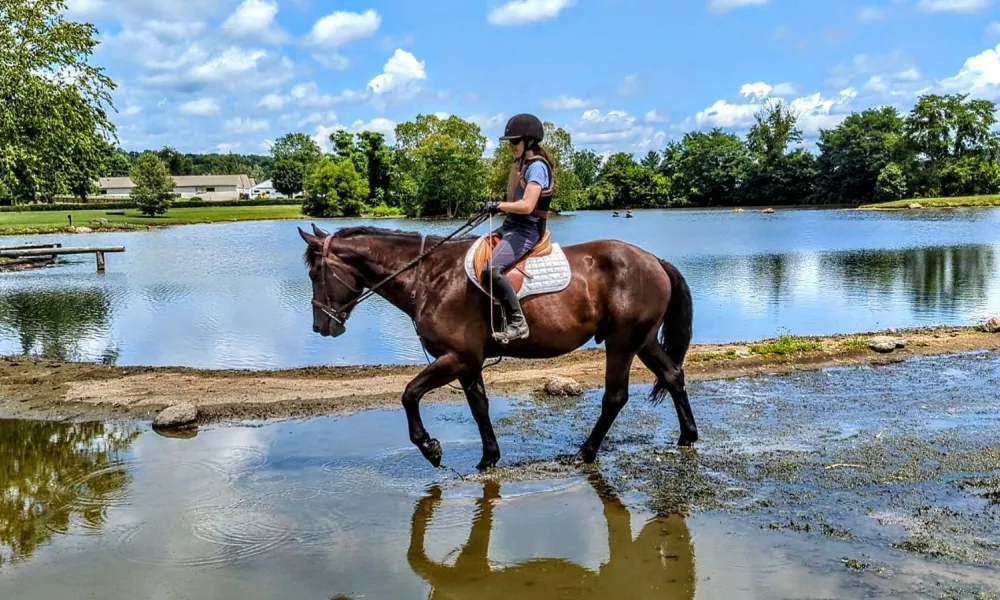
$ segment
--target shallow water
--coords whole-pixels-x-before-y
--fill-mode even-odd
[[[303,244],[296,231],[302,220],[182,226],[153,232],[3,237],[3,245],[56,240],[68,244],[113,244],[126,246],[126,253],[109,255],[106,274],[96,274],[92,256],[68,257],[57,267],[3,275],[0,279],[0,354],[27,352],[63,359],[78,359],[126,365],[177,365],[214,368],[276,368],[323,364],[419,363],[425,359],[408,318],[377,297],[361,305],[352,316],[346,336],[329,340],[311,333],[310,287],[301,259]],[[635,243],[678,265],[691,284],[695,302],[695,342],[751,340],[772,336],[786,329],[798,334],[822,334],[930,324],[967,324],[1000,311],[1000,282],[997,255],[1000,244],[1000,211],[989,209],[895,212],[790,210],[768,215],[705,210],[637,211],[634,219],[612,218],[608,212],[584,212],[552,220],[553,239],[565,245],[609,236]],[[448,234],[457,222],[375,221],[380,226]],[[326,221],[320,224],[331,230],[361,221]]]
[[[983,494],[985,484],[955,482],[1000,476],[1000,354],[980,353],[964,356],[915,360],[891,366],[836,369],[778,377],[693,384],[690,397],[703,434],[695,454],[673,448],[677,421],[670,406],[651,407],[641,400],[649,386],[638,386],[606,442],[598,469],[564,466],[553,459],[576,448],[600,411],[596,391],[577,402],[497,399],[490,405],[504,455],[499,476],[473,473],[480,451],[476,426],[461,403],[424,406],[424,424],[444,445],[446,470],[433,470],[408,443],[401,411],[371,411],[352,416],[204,428],[191,437],[165,437],[148,430],[148,424],[0,421],[0,488],[10,491],[0,499],[0,597],[21,599],[74,597],[173,598],[200,597],[276,598],[577,598],[972,597],[976,591],[1000,591],[999,506]],[[911,541],[912,550],[892,546]]]

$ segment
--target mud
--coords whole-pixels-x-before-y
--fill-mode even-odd
[[[0,360],[0,417],[72,419],[115,416],[150,418],[163,408],[184,402],[197,404],[202,422],[237,421],[349,413],[370,409],[396,407],[404,387],[423,366],[324,367],[263,371],[207,370],[165,367],[119,367],[89,363],[56,362],[26,357],[6,357]],[[847,365],[894,363],[908,357],[1000,348],[1000,337],[972,327],[932,327],[821,337],[797,338],[808,350],[779,354],[754,354],[773,348],[782,349],[782,343],[759,342],[693,346],[684,365],[688,382],[777,374]],[[517,395],[538,391],[551,375],[571,376],[590,389],[603,387],[604,355],[600,348],[575,352],[556,359],[531,361],[507,359],[485,370],[486,385],[490,394]],[[866,338],[887,333],[907,340],[906,348],[882,355],[866,348]],[[464,401],[464,397],[456,384],[430,393],[423,402]],[[632,372],[631,383],[651,383],[652,375],[636,360]]]

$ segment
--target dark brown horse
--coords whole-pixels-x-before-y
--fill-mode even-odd
[[[628,398],[630,368],[636,355],[657,377],[649,398],[656,404],[668,393],[673,398],[680,425],[679,446],[691,446],[698,438],[696,423],[686,394],[682,365],[691,340],[693,312],[691,294],[684,278],[673,265],[633,245],[610,239],[563,247],[573,273],[569,286],[560,292],[525,297],[521,306],[530,328],[530,336],[502,346],[492,338],[490,298],[470,281],[464,268],[464,258],[476,237],[449,239],[367,227],[344,228],[330,235],[314,226],[314,235],[298,230],[308,246],[304,256],[313,288],[313,331],[324,336],[341,336],[352,309],[368,287],[413,319],[419,338],[434,361],[407,385],[402,395],[411,440],[434,467],[441,466],[442,452],[439,442],[429,436],[420,419],[419,404],[426,393],[459,379],[482,437],[483,455],[478,470],[495,466],[501,456],[491,422],[482,371],[485,360],[492,357],[545,358],[568,354],[592,338],[606,346],[606,383],[599,420],[575,457],[585,462],[594,461],[604,438]],[[434,251],[413,265],[426,248]]]

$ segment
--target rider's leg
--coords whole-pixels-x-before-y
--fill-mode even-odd
[[[533,237],[517,230],[504,232],[500,241],[494,249],[491,261],[483,278],[490,277],[495,291],[507,317],[507,327],[501,332],[497,332],[494,337],[504,343],[517,339],[523,338],[529,335],[528,325],[523,315],[517,295],[513,287],[503,273],[516,263],[519,258],[529,251],[535,241]]]

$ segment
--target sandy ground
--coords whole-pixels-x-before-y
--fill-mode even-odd
[[[0,362],[0,417],[72,419],[111,416],[150,418],[164,407],[187,402],[199,406],[199,420],[214,421],[280,418],[397,407],[402,390],[422,366],[325,367],[267,371],[231,371],[160,367],[117,367],[86,363],[64,363],[24,357],[4,357]],[[971,327],[932,327],[822,337],[800,338],[819,343],[818,349],[786,355],[764,355],[751,353],[752,343],[692,346],[684,367],[689,381],[734,378],[856,364],[895,362],[914,355],[932,355],[1000,348],[1000,337]],[[486,385],[491,394],[526,394],[540,389],[551,375],[571,377],[590,388],[602,387],[604,374],[603,349],[578,351],[558,359],[530,361],[507,359],[485,370]],[[872,335],[892,335],[906,340],[906,347],[885,355],[868,349],[862,342]],[[429,393],[424,402],[464,400],[458,384]],[[652,382],[652,374],[636,360],[632,372],[632,383]]]

